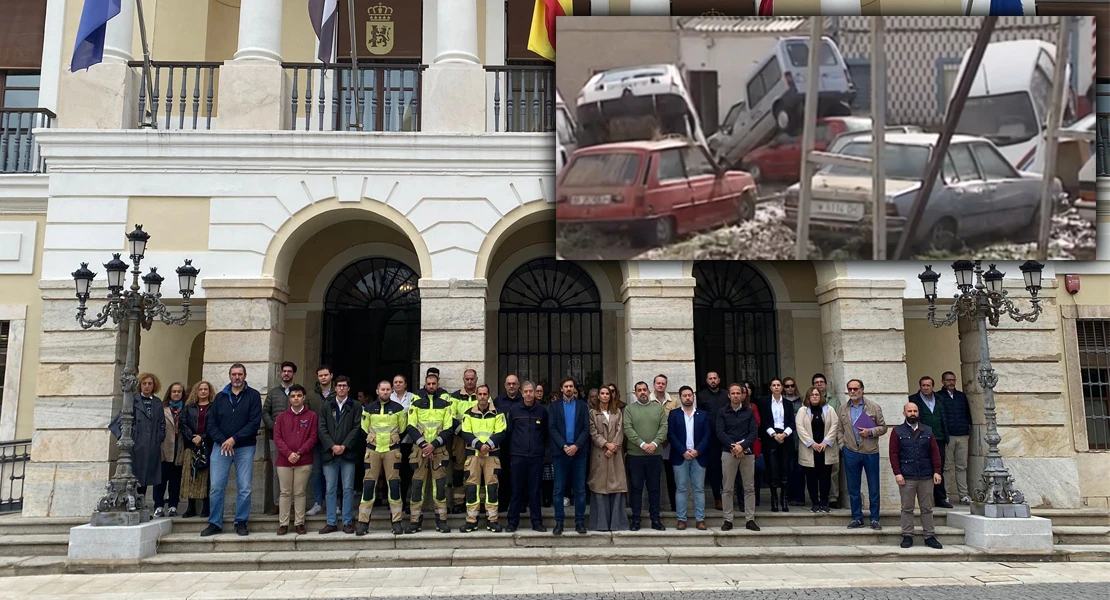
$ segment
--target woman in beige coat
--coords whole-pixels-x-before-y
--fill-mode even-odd
[[[799,463],[805,470],[807,484],[812,504],[811,512],[830,512],[829,501],[832,466],[838,462],[839,419],[832,407],[828,406],[825,396],[815,387],[811,387],[803,398],[803,405],[796,414],[796,422],[799,444]]]
[[[590,452],[588,485],[591,492],[590,529],[597,531],[628,530],[626,506],[627,480],[624,461],[623,404],[618,398],[614,398],[610,386],[600,388],[596,401],[591,402],[589,414],[591,447]]]
[[[156,517],[176,517],[180,497],[184,452],[184,444],[179,432],[180,418],[186,396],[185,386],[181,383],[175,381],[168,389],[163,403],[166,426],[166,435],[161,446],[162,472],[161,483],[155,485],[153,490]],[[168,490],[169,494],[168,500],[165,495]]]

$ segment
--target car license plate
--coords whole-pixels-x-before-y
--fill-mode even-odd
[[[610,204],[612,197],[609,195],[580,195],[571,197],[571,205],[592,206]]]
[[[864,209],[864,205],[858,203],[821,201],[813,201],[813,209],[815,213],[845,217],[849,217],[858,219],[863,217]]]

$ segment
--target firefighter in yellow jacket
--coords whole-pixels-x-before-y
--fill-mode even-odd
[[[466,455],[464,444],[461,435],[462,420],[465,413],[477,404],[477,372],[473,369],[468,369],[463,373],[464,387],[451,394],[454,411],[455,424],[453,448],[451,453],[453,467],[451,486],[453,490],[452,506],[450,512],[454,514],[465,514],[465,479],[464,475]]]
[[[420,391],[411,402],[408,419],[408,435],[413,441],[413,449],[408,460],[413,474],[410,498],[411,522],[405,533],[416,533],[422,530],[425,483],[430,481],[436,515],[436,530],[442,533],[449,533],[450,529],[447,523],[447,487],[449,464],[449,449],[453,434],[454,416],[453,406],[447,396],[438,394],[438,376],[430,372],[426,377],[425,389]]]
[[[464,533],[475,531],[478,527],[477,522],[480,504],[478,487],[485,481],[485,506],[487,514],[487,530],[501,533],[502,527],[497,523],[498,513],[498,476],[500,472],[500,445],[506,435],[507,427],[505,416],[497,412],[489,397],[489,387],[481,384],[477,389],[477,404],[463,414],[461,433],[465,445],[467,456],[465,464],[467,513],[466,522],[459,530]]]
[[[368,534],[371,513],[375,502],[378,477],[384,472],[387,484],[388,501],[390,508],[392,532],[396,535],[403,534],[402,521],[403,507],[400,476],[400,469],[402,461],[400,441],[408,426],[408,416],[403,406],[389,397],[392,389],[390,381],[381,381],[376,388],[377,399],[366,406],[362,414],[361,428],[367,435],[365,455],[365,475],[356,531],[356,535],[361,536]]]

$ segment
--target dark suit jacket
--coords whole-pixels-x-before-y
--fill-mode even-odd
[[[668,413],[668,440],[670,444],[670,461],[673,466],[680,466],[685,460],[684,455],[687,446],[685,416],[684,411],[681,406]],[[707,467],[708,454],[712,438],[708,413],[699,409],[694,412],[694,449],[698,454],[696,459],[700,466]]]
[[[759,401],[760,425],[760,435],[763,440],[763,449],[767,450],[780,446],[767,432],[767,429],[774,427],[774,420],[772,410],[772,397],[766,397]],[[795,415],[792,410],[792,403],[783,397],[782,401],[784,412],[784,427],[789,428],[791,432],[782,445],[786,447],[789,451],[793,452],[795,447],[794,438],[797,434]]]
[[[557,402],[552,402],[548,407],[548,415],[547,420],[549,436],[553,456],[563,455],[563,446],[568,445],[573,445],[577,447],[579,452],[584,452],[588,454],[589,430],[589,408],[586,402],[575,398],[575,423],[574,428],[575,438],[571,440],[566,440],[566,423],[562,404],[565,400],[561,399]]]

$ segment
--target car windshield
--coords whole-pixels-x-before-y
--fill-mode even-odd
[[[570,127],[569,121],[565,108],[559,107],[556,111],[556,125],[557,137],[560,144],[567,145],[571,145],[575,143],[574,135]]]
[[[641,155],[637,153],[626,152],[600,154],[589,154],[576,157],[568,170],[562,182],[562,186],[628,186],[635,182],[638,173],[641,160]]]
[[[808,66],[808,42],[804,41],[794,41],[786,43],[786,50],[792,65],[798,68],[804,68]],[[831,45],[828,41],[823,41],[820,53],[820,66],[837,66],[837,61]]]
[[[1041,128],[1037,120],[1029,94],[1024,91],[1005,94],[968,98],[966,104],[956,127],[956,134],[986,137],[999,146],[1004,146],[1027,141],[1040,134]]]
[[[895,179],[916,181],[921,179],[924,174],[930,151],[929,146],[889,143],[885,144],[884,163],[887,179]],[[828,165],[822,169],[818,174],[840,176],[865,176],[870,177],[871,173],[869,166]],[[850,142],[837,153],[852,156],[870,158],[874,155],[871,140]]]

